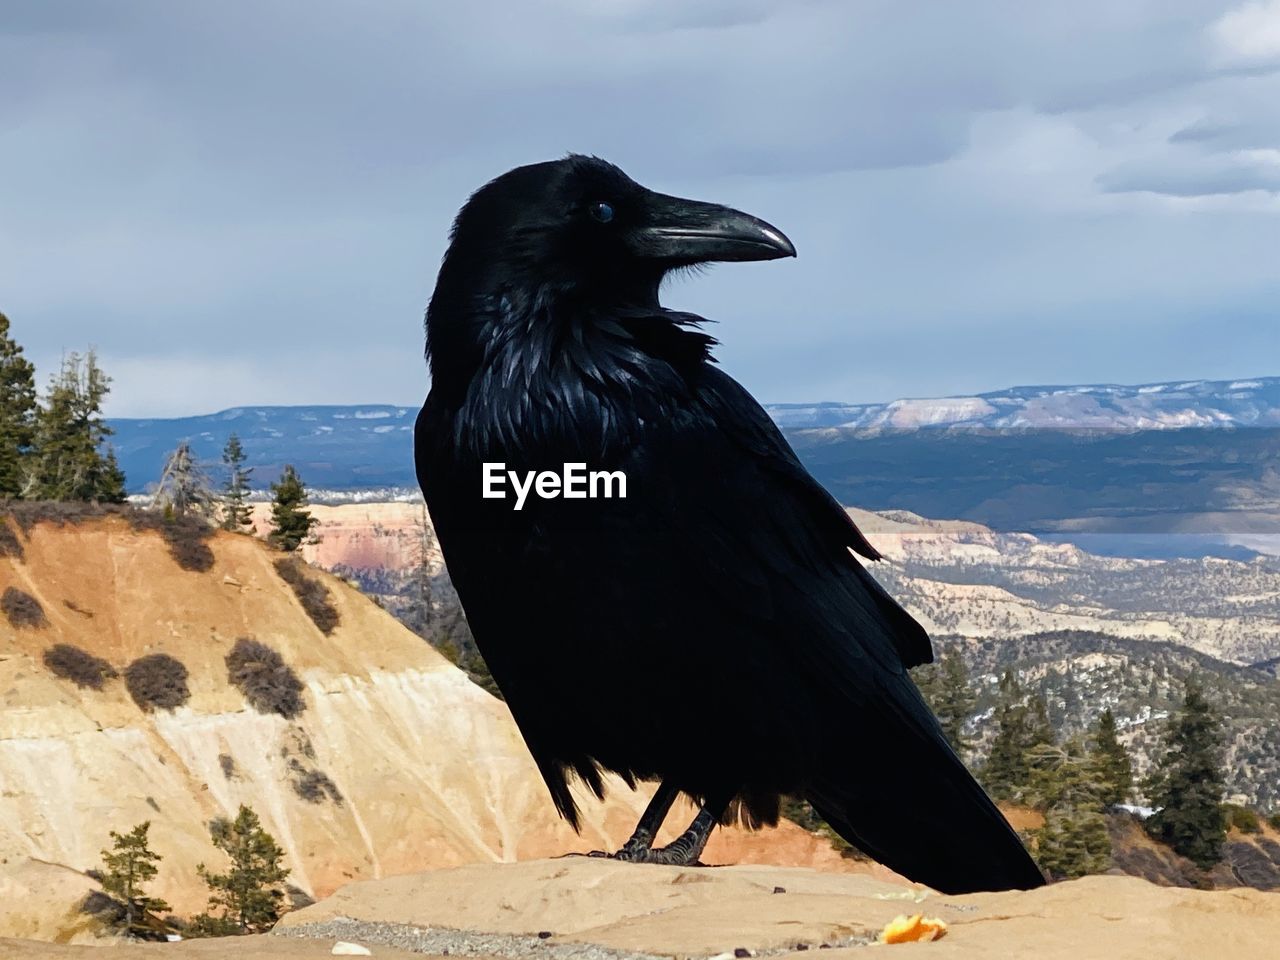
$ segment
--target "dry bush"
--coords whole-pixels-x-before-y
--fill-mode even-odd
[[[326,635],[330,635],[340,622],[340,616],[332,604],[328,589],[323,583],[306,575],[300,563],[295,558],[286,558],[275,561],[275,568],[283,580],[290,585],[295,595],[314,624]]]
[[[291,784],[296,794],[307,802],[315,804],[323,802],[327,799],[340,807],[343,803],[343,798],[335,783],[324,773],[317,769],[307,769],[294,758],[289,765],[294,775],[291,779]]]
[[[13,527],[5,516],[0,516],[0,556],[11,557],[20,560],[25,559],[25,551],[22,543]]]
[[[21,501],[8,503],[5,510],[27,537],[36,524],[46,522],[61,526],[112,515],[127,515],[133,508],[121,505],[109,505],[80,501]]]
[[[172,710],[186,703],[190,696],[188,684],[188,671],[180,661],[166,654],[152,654],[140,658],[129,664],[124,673],[126,685],[131,697],[143,711],[152,712],[157,709]]]
[[[91,654],[76,646],[64,643],[59,643],[47,649],[43,655],[43,661],[46,667],[57,676],[75,683],[78,687],[100,691],[108,679],[114,679],[120,675],[106,660]]]
[[[42,606],[36,598],[18,588],[10,586],[4,592],[0,600],[0,607],[13,628],[31,628],[40,629],[48,626],[48,621]]]
[[[102,891],[96,890],[87,894],[79,903],[77,908],[80,913],[92,917],[104,925],[112,927],[122,924],[127,916],[125,906]],[[86,873],[97,882],[101,882],[101,872],[91,870]]]
[[[60,526],[108,517],[122,517],[137,531],[151,530],[160,533],[167,543],[170,553],[182,569],[194,572],[207,572],[214,564],[214,555],[207,542],[214,532],[213,526],[194,516],[166,518],[161,511],[138,508],[127,504],[103,504],[73,501],[20,501],[6,505],[6,512],[27,536],[37,523],[51,523]]]
[[[279,653],[262,643],[248,638],[239,638],[225,660],[228,670],[228,681],[239,689],[253,708],[261,713],[275,713],[290,719],[299,716],[306,707],[302,696],[303,686],[294,672],[284,661]]]
[[[166,517],[162,511],[136,509],[131,511],[128,518],[135,530],[150,530],[160,533],[167,543],[171,555],[181,568],[190,572],[204,573],[211,569],[215,560],[213,552],[207,542],[214,533],[214,527],[196,516]]]
[[[218,757],[219,764],[225,779],[231,780],[237,777],[237,768],[233,757],[229,754],[225,753],[221,753]]]

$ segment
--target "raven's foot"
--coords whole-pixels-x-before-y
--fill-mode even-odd
[[[628,862],[653,862],[647,859],[656,852],[652,848],[653,836],[644,831],[637,830],[624,846],[614,853],[609,855],[613,859]]]
[[[654,849],[650,846],[651,840],[640,836],[633,837],[631,841],[615,854],[613,858],[632,862],[684,866],[703,866],[700,858],[712,831],[723,813],[726,803],[707,804],[699,812],[688,829],[676,840],[665,847]]]
[[[624,862],[684,866],[706,866],[700,860],[700,851],[695,851],[692,845],[686,845],[677,842],[662,848],[648,848],[640,850],[629,850],[625,847],[611,856]]]
[[[699,812],[689,827],[678,839],[664,847],[655,849],[652,845],[656,834],[679,791],[664,781],[659,788],[630,839],[617,851],[611,854],[599,850],[584,854],[570,854],[566,856],[582,856],[613,859],[624,862],[685,866],[704,866],[700,859],[711,832],[718,823],[731,798],[718,797],[708,801]]]

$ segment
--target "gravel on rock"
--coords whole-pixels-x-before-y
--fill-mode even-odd
[[[325,921],[300,925],[276,931],[272,935],[315,940],[335,940],[383,945],[406,951],[440,956],[491,957],[509,960],[669,960],[658,955],[634,952],[575,942],[551,942],[536,935],[527,936],[466,931],[440,927],[421,927],[390,923],[360,921],[347,918],[336,918]]]

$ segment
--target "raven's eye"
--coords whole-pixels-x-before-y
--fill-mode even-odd
[[[589,211],[592,218],[601,223],[608,223],[612,221],[615,215],[614,208],[608,202],[595,202],[589,207]]]

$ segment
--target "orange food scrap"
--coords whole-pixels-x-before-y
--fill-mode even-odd
[[[914,942],[924,942],[936,940],[944,936],[947,930],[947,924],[939,918],[925,918],[921,913],[910,916],[900,915],[885,926],[880,935],[880,943],[891,944]]]

